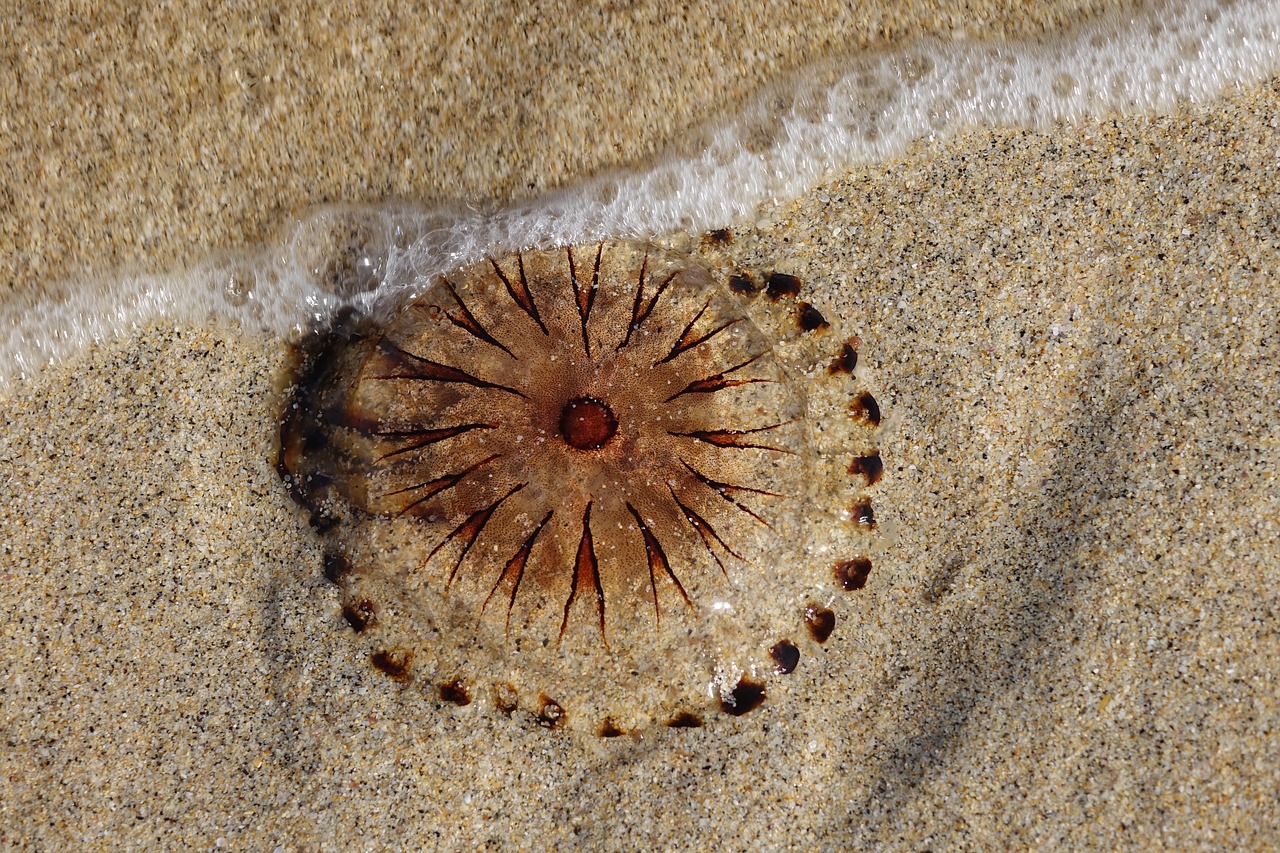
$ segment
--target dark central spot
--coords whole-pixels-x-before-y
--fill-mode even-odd
[[[600,448],[612,438],[617,430],[617,419],[606,402],[587,396],[568,401],[563,408],[559,425],[561,435],[570,446],[582,450],[592,450]]]

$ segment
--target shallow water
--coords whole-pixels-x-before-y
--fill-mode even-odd
[[[1090,116],[1163,112],[1183,101],[1209,98],[1229,87],[1263,79],[1280,67],[1280,8],[1263,0],[1229,3],[1194,0],[1153,4],[1136,13],[1113,13],[1043,42],[925,41],[809,67],[756,96],[738,115],[691,135],[693,141],[648,164],[595,177],[528,202],[488,210],[462,204],[424,209],[402,204],[322,209],[284,227],[278,243],[209,259],[186,271],[69,282],[50,290],[63,296],[32,294],[8,300],[0,310],[0,388],[92,343],[161,319],[190,324],[225,319],[280,336],[295,336],[345,303],[368,301],[377,289],[421,287],[436,275],[491,254],[521,248],[571,244],[610,237],[649,238],[677,231],[699,231],[741,221],[802,194],[825,176],[898,156],[916,139],[948,137],[969,127],[998,125],[1040,127]]]

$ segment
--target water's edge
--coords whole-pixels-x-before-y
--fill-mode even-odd
[[[740,221],[764,204],[793,200],[827,175],[898,156],[916,139],[944,137],[974,126],[1016,125],[1037,127],[1099,115],[1165,112],[1184,102],[1212,98],[1230,86],[1263,80],[1280,69],[1280,6],[1260,0],[1222,4],[1205,0],[1154,5],[1133,16],[1113,15],[1072,31],[1053,42],[925,42],[814,67],[762,93],[729,122],[705,129],[692,144],[640,169],[616,171],[502,210],[460,205],[423,209],[402,205],[324,208],[290,225],[276,244],[210,258],[185,271],[64,283],[55,293],[18,297],[0,306],[0,390],[96,342],[159,321],[181,323],[230,322],[285,337],[299,333],[344,304],[386,288],[410,287],[490,253],[613,237],[644,238],[680,230],[696,231]]]

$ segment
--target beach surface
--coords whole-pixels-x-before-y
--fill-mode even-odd
[[[916,145],[893,161],[857,168],[735,224],[725,253],[746,269],[797,275],[809,301],[862,341],[860,366],[886,417],[879,443],[886,474],[873,493],[880,538],[867,587],[842,600],[839,629],[751,714],[603,740],[453,704],[377,672],[352,638],[315,535],[274,469],[285,343],[244,327],[157,325],[101,342],[0,397],[0,846],[16,848],[459,849],[566,846],[614,849],[1084,848],[1265,849],[1280,840],[1280,582],[1280,195],[1275,148],[1280,82],[1269,81],[1158,117],[1099,118],[1041,130],[987,128]],[[597,171],[652,156],[785,72],[856,47],[918,36],[1042,37],[1097,10],[1097,4],[972,3],[950,16],[930,4],[842,7],[815,1],[716,16],[711,5],[614,4],[588,14],[549,6],[540,15],[467,3],[446,14],[393,7],[327,17],[287,4],[221,21],[196,8],[138,15],[107,6],[87,17],[8,15],[0,117],[0,299],[30,298],[90,272],[177,270],[212,251],[245,249],[315,202],[529,197]]]

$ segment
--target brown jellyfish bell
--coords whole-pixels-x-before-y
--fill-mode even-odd
[[[864,584],[871,564],[859,535],[873,522],[859,472],[880,471],[868,406],[855,378],[856,340],[840,341],[815,306],[795,299],[800,283],[788,275],[759,294],[749,273],[718,271],[637,243],[603,243],[487,259],[366,316],[346,314],[305,346],[282,428],[281,469],[326,544],[326,575],[341,588],[344,616],[379,670],[449,703],[523,714],[545,727],[569,726],[610,736],[654,725],[690,726],[718,712],[739,716],[767,700],[771,682],[803,665],[815,611]]]

